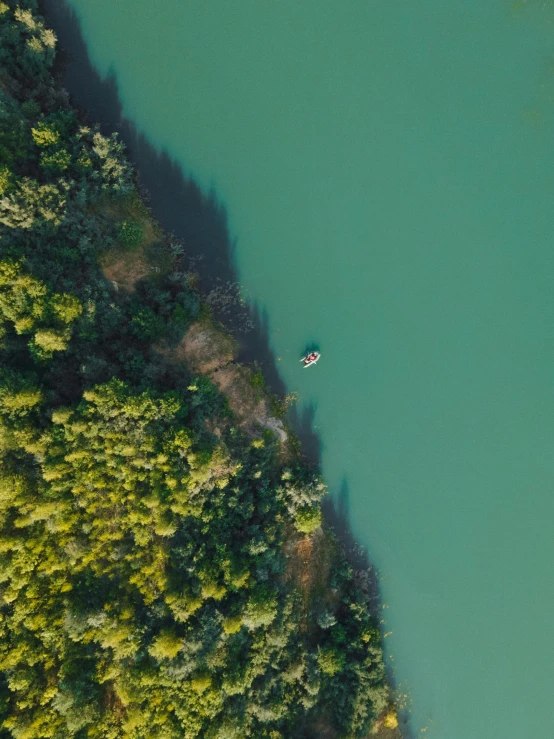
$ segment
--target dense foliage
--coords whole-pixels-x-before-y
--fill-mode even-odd
[[[103,275],[98,258],[107,252],[135,250],[143,244],[148,217],[117,139],[84,126],[50,76],[56,40],[37,14],[34,2],[0,2],[0,715],[5,735],[19,739],[85,737],[233,738],[317,736],[316,721],[324,720],[336,737],[361,737],[388,702],[379,636],[346,562],[337,554],[329,576],[334,594],[306,604],[293,578],[287,576],[287,544],[313,535],[321,520],[319,501],[324,488],[316,476],[296,462],[280,463],[276,439],[268,431],[253,439],[238,429],[224,399],[207,378],[191,378],[184,366],[169,362],[151,343],[176,342],[202,309],[198,295],[167,248],[166,269],[138,282],[134,292],[119,290]]]

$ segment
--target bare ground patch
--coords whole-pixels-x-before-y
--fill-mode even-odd
[[[226,396],[230,407],[243,427],[249,431],[255,433],[261,428],[271,430],[284,443],[288,437],[281,420],[271,414],[270,407],[266,394],[252,383],[253,373],[251,369],[241,365],[230,362],[230,363],[213,371],[211,375],[214,382]]]
[[[109,255],[109,259],[107,258],[101,261],[103,272],[107,279],[118,289],[122,289],[128,292],[133,292],[138,281],[152,273],[152,268],[148,262],[142,248],[139,249],[128,252],[114,252]]]
[[[220,328],[208,321],[198,321],[191,325],[177,347],[171,350],[161,350],[174,361],[183,361],[195,372],[208,376],[227,397],[230,408],[235,415],[240,426],[248,432],[257,435],[261,429],[269,429],[284,443],[288,438],[281,420],[273,415],[267,393],[253,382],[254,372],[249,368],[234,362],[235,352],[235,345],[231,337]]]
[[[308,629],[310,625],[307,618],[310,605],[316,598],[320,599],[322,606],[330,610],[335,608],[340,599],[340,593],[332,591],[330,579],[332,565],[337,555],[337,543],[321,526],[312,535],[299,538],[294,533],[290,536],[284,549],[288,557],[284,580],[293,581],[302,596],[304,609],[305,628]]]
[[[124,220],[130,219],[140,224],[143,230],[143,237],[139,246],[134,249],[126,249],[119,247],[104,251],[100,258],[100,263],[105,276],[117,287],[129,292],[133,291],[137,282],[147,276],[160,271],[160,267],[152,263],[148,256],[149,252],[153,245],[163,240],[163,233],[160,227],[150,214],[138,196],[133,195],[127,198],[113,200],[105,198],[100,199],[92,208],[94,212],[99,211],[111,221],[114,225]]]
[[[393,727],[389,728],[385,725],[386,721],[387,713],[391,713],[396,716],[394,709],[392,708],[384,712],[375,723],[375,724],[369,736],[368,734],[368,739],[403,739],[400,726]]]
[[[209,374],[233,361],[235,353],[235,347],[231,338],[217,327],[205,322],[195,322],[189,328],[178,346],[172,353],[173,359],[186,362],[193,371],[202,374]]]

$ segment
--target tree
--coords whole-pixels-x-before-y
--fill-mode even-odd
[[[323,709],[338,736],[361,737],[368,733],[372,719],[391,708],[378,632],[349,566],[321,518],[320,500],[326,489],[318,475],[278,447],[270,432],[253,441],[242,429],[217,385],[207,375],[191,376],[188,366],[172,361],[163,343],[179,342],[184,330],[203,310],[178,247],[161,242],[156,246],[169,273],[142,278],[131,295],[107,281],[98,260],[115,247],[138,248],[146,230],[157,231],[138,195],[120,141],[82,123],[50,76],[55,37],[36,13],[36,0],[0,2],[0,237],[3,249],[0,261],[0,587],[0,732],[16,739],[137,739],[147,734],[158,739],[211,739],[227,737],[274,739],[301,735]],[[329,572],[315,588],[306,588],[294,560],[304,536],[322,524],[322,533],[312,541],[315,552],[320,541],[332,552]],[[262,377],[253,382],[262,391]]]
[[[172,659],[176,657],[181,650],[183,645],[182,640],[178,635],[173,632],[168,630],[164,630],[154,639],[149,649],[150,654],[155,658],[159,660],[166,659]]]
[[[82,314],[82,306],[78,299],[68,294],[51,294],[45,284],[25,273],[20,263],[7,260],[0,262],[0,327],[6,335],[6,325],[12,324],[16,334],[32,334],[29,344],[32,353],[38,360],[51,358],[54,352],[63,351],[67,348],[71,333],[71,324]]]
[[[254,590],[247,603],[242,616],[242,622],[248,629],[253,630],[257,629],[263,626],[267,626],[273,622],[277,615],[277,598],[275,592],[270,588],[266,586],[260,586]]]
[[[337,647],[327,646],[318,649],[317,658],[317,662],[320,669],[324,674],[333,676],[334,675],[342,670],[345,664],[345,655]]]
[[[54,123],[38,122],[36,127],[31,129],[32,137],[36,145],[41,148],[54,146],[60,142],[60,133]]]
[[[322,523],[322,518],[321,509],[316,506],[308,507],[301,508],[296,512],[295,525],[298,531],[307,535],[309,535],[315,531]]]

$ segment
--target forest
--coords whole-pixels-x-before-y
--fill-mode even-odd
[[[172,241],[158,231],[141,197],[139,183],[117,136],[105,136],[73,109],[66,93],[51,75],[57,40],[41,19],[34,1],[0,1],[0,715],[2,738],[195,739],[330,737],[364,737],[373,728],[396,728],[397,720],[386,679],[378,624],[370,614],[366,596],[331,530],[322,521],[320,502],[326,490],[320,476],[265,428],[254,434],[241,429],[225,396],[211,380],[172,360],[162,347],[175,347],[193,322],[210,320],[209,312]],[[135,253],[146,244],[165,268],[144,275],[132,290],[119,289],[102,270],[110,256]],[[312,589],[307,599],[294,566],[295,552],[323,536],[329,561],[324,586]]]

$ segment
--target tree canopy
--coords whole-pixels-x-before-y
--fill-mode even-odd
[[[289,573],[293,547],[320,532],[322,480],[293,457],[284,462],[275,436],[262,429],[255,439],[239,430],[224,398],[206,377],[194,381],[186,366],[168,360],[152,343],[173,345],[202,313],[201,299],[162,235],[158,244],[168,268],[138,281],[133,292],[120,290],[104,276],[99,262],[107,252],[142,250],[150,222],[120,142],[83,123],[51,76],[56,39],[38,14],[35,1],[0,3],[0,718],[5,736],[17,739],[139,739],[147,736],[162,739],[271,739],[318,736],[315,721],[324,720],[337,737],[362,737],[389,702],[378,628],[337,544],[325,591],[307,603],[296,580]]]

